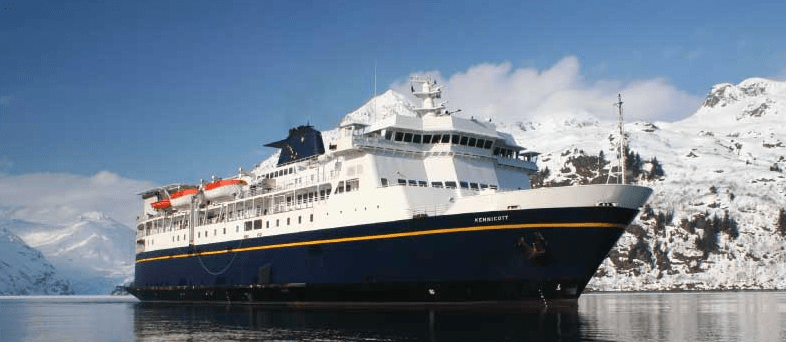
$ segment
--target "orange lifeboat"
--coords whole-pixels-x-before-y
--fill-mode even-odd
[[[170,195],[169,201],[172,207],[180,208],[181,207],[186,207],[191,204],[191,200],[194,196],[198,194],[199,190],[197,189],[186,189],[174,193]]]
[[[154,202],[150,205],[155,209],[162,210],[167,209],[171,207],[171,204],[169,199],[163,199],[156,202]]]
[[[243,186],[248,184],[245,181],[236,179],[225,179],[212,182],[205,185],[204,190],[205,200],[213,200],[228,197],[232,197],[236,194],[241,192]]]

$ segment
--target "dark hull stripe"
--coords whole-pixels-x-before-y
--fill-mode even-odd
[[[373,240],[389,239],[407,237],[429,235],[496,230],[511,229],[564,228],[616,228],[623,229],[628,225],[616,223],[551,223],[547,224],[542,223],[538,224],[521,224],[478,226],[438,229],[397,233],[372,235],[340,238],[295,242],[265,245],[231,249],[215,250],[162,256],[140,259],[135,262],[139,263],[177,258],[182,258],[230,253],[236,253],[260,250],[328,244]]]

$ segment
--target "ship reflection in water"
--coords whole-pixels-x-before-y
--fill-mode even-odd
[[[440,341],[559,340],[579,338],[582,321],[576,306],[553,308],[534,308],[530,310],[493,310],[473,308],[458,308],[426,310],[354,309],[307,309],[277,308],[237,305],[232,306],[155,303],[139,303],[135,313],[135,329],[137,339],[153,341],[192,340],[266,340],[289,341],[389,341],[412,340]]]
[[[167,303],[138,302],[130,297],[78,297],[72,296],[0,297],[0,341],[250,341],[265,340],[288,341],[515,341],[523,340],[600,341],[782,341],[786,339],[786,292],[717,292],[713,293],[630,293],[584,294],[578,301],[577,306],[559,307],[552,305],[545,309],[536,305],[529,309],[501,310],[451,308],[435,310],[326,309],[274,308],[246,305]]]
[[[134,315],[135,339],[147,341],[201,340],[356,341],[399,341],[403,340],[450,341],[546,340],[661,341],[703,341],[736,340],[782,341],[786,337],[786,292],[762,292],[728,293],[590,294],[581,297],[577,306],[543,307],[522,310],[448,309],[404,311],[398,310],[369,310],[277,308],[243,305],[143,303],[136,304]]]

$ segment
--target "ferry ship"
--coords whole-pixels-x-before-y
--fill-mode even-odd
[[[265,145],[280,150],[277,162],[229,177],[196,184],[174,184],[142,192],[143,213],[137,221],[135,281],[127,290],[141,300],[307,303],[461,303],[577,299],[596,270],[653,191],[647,187],[624,184],[605,184],[532,189],[528,177],[537,172],[537,154],[518,145],[510,135],[497,131],[493,123],[454,116],[440,102],[442,88],[429,78],[412,78],[412,94],[422,101],[414,116],[390,115],[369,124],[342,123],[335,138],[324,141],[321,132],[308,125],[292,128],[285,139]]]

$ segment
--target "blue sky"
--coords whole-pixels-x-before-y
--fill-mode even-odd
[[[544,73],[569,69],[573,86],[614,88],[653,81],[692,103],[704,96],[714,83],[737,82],[752,76],[786,79],[786,2],[661,1],[657,2],[479,1],[420,2],[416,1],[258,1],[240,2],[160,1],[108,2],[48,2],[11,0],[0,9],[0,178],[43,172],[88,176],[107,170],[124,178],[156,183],[187,182],[232,174],[240,166],[248,169],[274,151],[262,145],[285,137],[287,128],[309,122],[321,130],[334,127],[343,115],[365,103],[372,95],[375,62],[380,92],[417,71],[437,71],[445,78],[468,72],[479,65],[492,66],[506,78],[520,69]],[[695,107],[682,106],[660,119],[674,119],[691,114]],[[527,92],[509,95],[527,97]]]

